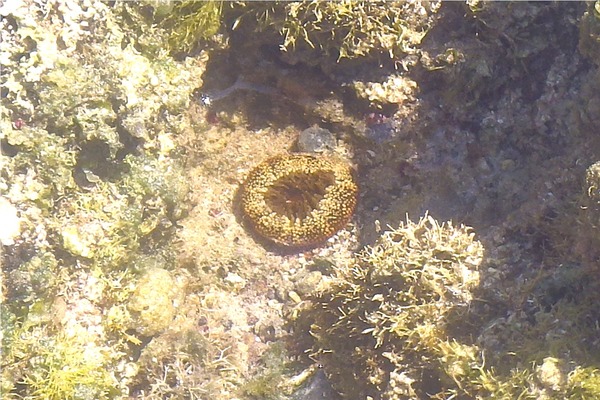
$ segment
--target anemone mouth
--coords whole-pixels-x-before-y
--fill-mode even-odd
[[[334,234],[346,224],[353,214],[358,190],[350,167],[340,160],[306,154],[280,155],[267,160],[252,170],[242,188],[241,204],[244,215],[254,230],[267,239],[279,245],[290,247],[301,247],[320,243]]]
[[[312,174],[304,173],[292,173],[277,180],[265,194],[265,202],[269,208],[279,215],[284,215],[288,217],[290,221],[304,220],[312,214],[312,212],[318,209],[320,201],[326,196],[328,188],[335,184],[335,174],[331,171],[318,171]]]

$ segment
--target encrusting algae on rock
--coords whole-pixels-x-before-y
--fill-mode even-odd
[[[170,273],[166,270],[157,268],[151,268],[141,277],[131,298],[128,305],[129,310],[134,318],[135,324],[135,330],[146,336],[152,336],[157,334],[169,327],[173,320],[176,311],[174,303],[177,298],[179,289]]]

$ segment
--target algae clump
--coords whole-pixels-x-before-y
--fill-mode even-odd
[[[436,350],[441,344],[454,337],[453,331],[467,312],[473,297],[472,291],[479,285],[478,267],[482,260],[483,248],[469,229],[463,226],[455,228],[451,223],[439,224],[432,218],[427,216],[415,223],[409,221],[384,234],[377,243],[358,254],[356,263],[349,268],[338,268],[336,282],[329,291],[317,298],[315,308],[299,318],[301,324],[305,323],[314,337],[313,356],[323,364],[335,387],[343,393],[353,387],[358,399],[384,392],[383,398],[408,398],[432,389],[412,384],[420,381],[423,374],[440,375]],[[348,360],[352,360],[352,366],[348,366]]]
[[[148,55],[149,47],[134,47],[134,27],[120,17],[125,4],[87,1],[55,0],[44,2],[9,0],[0,5],[0,27],[5,34],[1,43],[3,96],[0,108],[0,135],[2,174],[0,188],[5,211],[18,217],[18,227],[2,238],[8,247],[2,250],[2,343],[3,347],[2,392],[6,397],[57,399],[99,399],[126,396],[133,366],[126,369],[128,345],[138,340],[125,332],[130,326],[131,318],[127,300],[133,287],[139,286],[130,312],[143,303],[143,282],[137,283],[131,265],[146,252],[168,256],[175,222],[183,216],[188,188],[177,154],[176,138],[190,126],[186,112],[192,91],[200,84],[204,66],[195,60],[176,61],[162,51]],[[172,320],[174,297],[164,296],[153,299],[162,316],[143,310],[135,315],[143,333],[154,334]],[[145,41],[159,43],[161,36],[156,27],[143,26]],[[173,282],[167,279],[157,288]]]
[[[431,16],[437,12],[441,3],[434,1],[430,2],[418,1],[411,2],[355,1],[324,2],[318,1],[302,1],[300,2],[278,2],[264,9],[259,15],[259,21],[278,30],[283,38],[282,48],[286,51],[304,53],[316,50],[326,56],[332,56],[339,60],[345,58],[354,58],[384,54],[391,58],[399,55],[414,53],[433,21]]]
[[[598,301],[598,282],[588,278],[597,272],[596,266],[562,266],[554,275],[541,277],[524,295],[531,310],[524,310],[521,304],[517,310],[494,312],[499,290],[493,260],[486,260],[483,247],[469,228],[448,223],[440,224],[428,215],[416,223],[409,221],[383,234],[376,244],[359,252],[351,266],[337,265],[331,286],[299,307],[294,322],[297,332],[307,334],[298,336],[310,350],[310,357],[322,365],[334,388],[348,398],[363,398],[404,400],[432,398],[571,399],[595,398],[599,392],[598,363],[597,352],[591,351],[597,332],[595,305]],[[596,166],[588,168],[588,216],[595,222]]]

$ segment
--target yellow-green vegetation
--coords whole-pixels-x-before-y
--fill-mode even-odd
[[[338,59],[382,55],[392,58],[401,55],[414,53],[432,23],[431,15],[437,12],[441,2],[417,1],[412,2],[358,1],[345,0],[336,2],[309,1],[291,2],[280,2],[270,5],[259,13],[259,19],[262,23],[279,31],[283,37],[282,47],[288,51],[296,50],[302,52],[311,49],[323,56]]]
[[[328,292],[316,299],[316,306],[298,320],[308,328],[315,339],[313,356],[324,365],[336,387],[349,395],[359,388],[359,398],[367,397],[397,399],[424,398],[425,393],[442,396],[493,393],[500,398],[537,393],[527,381],[535,381],[533,371],[508,369],[508,375],[499,375],[484,362],[483,351],[469,337],[468,315],[474,292],[480,283],[479,267],[483,257],[483,249],[466,227],[455,228],[450,224],[440,225],[429,216],[416,223],[409,222],[383,235],[377,244],[359,254],[356,263],[350,269],[340,268],[337,275],[337,281]],[[545,363],[546,369],[540,373],[547,382],[559,379],[549,376],[551,368]],[[352,367],[344,359],[353,359]],[[533,348],[521,348],[524,353]]]
[[[455,383],[455,387],[448,386],[444,395],[464,396],[468,394],[481,398],[562,399],[585,399],[597,397],[600,388],[597,367],[599,361],[597,353],[593,352],[588,344],[595,334],[596,328],[587,319],[594,313],[592,303],[598,301],[597,288],[584,288],[582,299],[563,298],[550,308],[536,312],[533,321],[523,321],[523,315],[515,315],[508,318],[499,318],[487,324],[480,333],[476,344],[446,343],[437,349],[440,359],[440,364],[446,374]],[[549,298],[548,292],[538,292],[537,299]]]
[[[599,365],[598,353],[590,349],[597,331],[593,317],[598,299],[597,283],[583,283],[588,279],[586,270],[575,266],[562,268],[559,273],[541,278],[529,296],[529,304],[537,310],[528,321],[524,311],[490,320],[478,296],[491,289],[486,281],[493,273],[485,264],[485,251],[469,228],[437,223],[432,217],[426,217],[415,223],[409,221],[383,234],[377,243],[357,254],[356,262],[349,267],[338,266],[334,282],[327,291],[312,299],[312,305],[302,305],[296,324],[297,330],[310,332],[313,351],[311,357],[323,365],[334,387],[349,398],[400,399],[430,398],[569,399],[595,398],[600,388],[597,370],[593,366]]]
[[[7,1],[1,7],[3,38],[1,46],[3,95],[1,127],[3,212],[16,216],[16,230],[2,240],[13,247],[4,257],[2,283],[2,398],[57,399],[92,399],[115,398],[129,391],[127,385],[136,368],[126,366],[126,344],[139,342],[134,334],[154,335],[171,321],[175,297],[158,291],[173,282],[163,277],[153,288],[158,295],[149,301],[143,282],[157,282],[148,276],[151,263],[140,262],[145,251],[171,259],[170,243],[175,221],[183,217],[188,187],[177,154],[176,137],[191,125],[183,112],[189,105],[191,93],[201,82],[202,66],[195,60],[176,62],[163,51],[161,57],[152,51],[151,57],[135,48],[126,23],[121,19],[123,5],[110,6],[101,2],[60,0],[43,3],[31,1]],[[162,36],[158,29],[148,26],[144,35],[159,40]],[[136,286],[137,276],[145,276]]]
[[[0,278],[0,388],[3,399],[268,399],[303,398],[298,387],[332,383],[339,392],[351,399],[590,399],[600,397],[600,353],[598,349],[600,165],[589,166],[583,192],[561,197],[558,189],[573,183],[572,175],[548,176],[527,171],[511,184],[506,180],[527,156],[524,171],[539,161],[578,167],[598,146],[593,139],[567,162],[551,148],[593,133],[598,104],[593,81],[574,97],[589,66],[570,62],[579,56],[557,50],[558,26],[576,28],[575,8],[561,22],[549,21],[568,7],[469,2],[440,12],[442,2],[211,2],[152,0],[140,2],[77,0],[7,0],[1,3],[0,204],[2,274]],[[375,201],[359,203],[357,228],[329,246],[302,254],[272,254],[256,244],[245,233],[231,206],[240,180],[262,156],[291,146],[296,129],[309,120],[297,107],[320,108],[337,143],[363,168],[358,175]],[[251,129],[243,126],[234,109],[227,125],[216,123],[201,109],[191,102],[204,77],[209,55],[217,85],[239,77],[239,88],[258,91],[274,113],[257,115]],[[404,197],[424,209],[423,190],[439,194],[448,216],[457,211],[428,178],[442,165],[444,185],[459,201],[468,200],[464,216],[491,226],[476,239],[472,229],[426,218],[401,224],[353,256],[353,249],[376,233],[368,227],[378,217],[397,223]],[[424,118],[405,119],[424,131],[412,136],[412,125],[389,128],[404,132],[382,151],[357,138],[350,113],[366,111],[346,101],[340,85],[375,105],[418,104]],[[599,6],[591,4],[580,25],[580,50],[597,64]],[[304,216],[319,201],[291,190],[290,199],[261,199],[278,209],[292,206],[291,216]],[[418,97],[422,77],[459,60],[463,68],[439,70],[431,96]],[[573,120],[559,121],[548,106],[565,96],[572,100]],[[438,19],[447,17],[453,36],[444,43],[444,30],[423,41]],[[306,187],[321,198],[333,179],[327,172]],[[504,211],[497,219],[486,219],[497,197],[521,212]],[[513,108],[525,100],[536,108],[524,119],[512,120]],[[549,235],[541,218],[555,220],[570,224]],[[573,247],[568,257],[551,247],[559,236]],[[581,200],[577,212],[554,206],[564,198]],[[298,174],[273,193],[281,195],[306,175]],[[183,220],[190,205],[189,187],[194,186],[194,218]],[[384,120],[399,122],[397,114],[371,120],[385,130]],[[427,44],[444,55],[436,59],[420,47]],[[534,223],[517,220],[534,208]],[[519,183],[531,181],[538,192],[533,195]],[[493,102],[497,89],[511,90]],[[557,133],[565,126],[575,139]],[[276,116],[280,130],[265,115]],[[354,197],[343,204],[354,209]]]
[[[71,299],[78,302],[77,306],[66,303],[63,296],[56,296],[52,302],[44,298],[38,298],[23,310],[15,307],[19,302],[3,305],[2,312],[2,346],[3,361],[1,390],[3,398],[56,399],[110,399],[126,390],[127,376],[123,374],[115,375],[113,368],[122,359],[121,346],[117,343],[110,344],[104,340],[102,329],[97,324],[100,318],[99,312],[89,299],[81,298]],[[81,285],[87,290],[93,290],[95,280],[91,279]],[[26,313],[26,318],[20,317]]]
[[[44,329],[33,328],[20,332],[21,336],[12,353],[18,352],[28,357],[19,384],[27,386],[29,398],[58,400],[65,399],[110,399],[120,392],[119,385],[114,376],[109,369],[115,355],[114,351],[107,346],[98,346],[83,326],[76,331],[67,333],[63,332],[51,333]],[[16,366],[12,366],[8,370],[13,373]]]
[[[221,26],[222,20],[222,15],[223,1],[212,0],[206,1],[189,1],[167,2],[170,7],[168,14],[160,23],[161,27],[170,32],[168,43],[173,51],[189,51],[202,39],[206,40],[212,38],[218,31]]]
[[[162,52],[169,51],[175,54],[197,50],[199,44],[214,39],[222,25],[224,1],[218,0],[197,1],[193,0],[174,1],[168,0],[145,0],[138,2],[125,2],[121,10],[124,20],[133,22],[130,28],[136,30],[135,42],[142,47],[154,52]],[[153,41],[147,32],[153,24],[164,34],[160,42]],[[165,47],[159,47],[161,43]]]
[[[264,30],[269,29],[278,34],[283,51],[303,53],[307,51],[315,51],[311,57],[341,59],[383,55],[392,59],[401,55],[414,54],[426,33],[431,27],[441,2],[435,1],[388,2],[384,1],[354,1],[348,0],[333,2],[312,1],[234,2],[224,9],[224,1],[189,1],[173,2],[157,0],[148,0],[128,8],[131,13],[148,15],[144,8],[151,10],[150,17],[145,19],[146,23],[156,23],[167,31],[170,48],[173,52],[189,51],[198,45],[198,41],[210,39],[227,23],[232,22],[228,28],[234,30],[241,26]]]
[[[366,249],[357,255],[356,263],[348,268],[339,268],[337,281],[329,291],[317,299],[315,309],[301,318],[315,338],[314,357],[324,365],[337,389],[356,398],[372,396],[387,398],[411,398],[431,390],[416,384],[425,373],[438,375],[436,347],[455,336],[451,330],[463,321],[473,297],[473,291],[480,281],[478,269],[483,256],[483,248],[466,226],[455,228],[451,223],[440,225],[431,217],[425,217],[417,223],[408,222],[384,234],[376,245]]]
[[[167,32],[170,52],[176,55],[197,50],[201,44],[212,41],[212,45],[229,46],[242,65],[246,62],[242,56],[247,52],[259,54],[263,45],[275,49],[279,48],[278,57],[293,65],[301,63],[319,67],[333,75],[347,65],[358,66],[361,61],[374,67],[355,74],[349,86],[355,90],[359,98],[366,99],[378,105],[387,104],[400,104],[413,100],[417,85],[411,78],[398,75],[386,77],[379,68],[385,63],[404,73],[422,61],[429,69],[458,62],[457,57],[447,54],[430,56],[421,50],[421,44],[426,35],[436,22],[442,1],[361,1],[345,0],[332,2],[324,1],[223,2],[219,1],[184,1],[180,2],[148,1],[127,7],[128,17],[143,25],[155,24]],[[278,86],[268,72],[254,71],[238,71],[243,75],[263,75],[266,85]],[[140,46],[153,47],[149,40],[139,39]]]

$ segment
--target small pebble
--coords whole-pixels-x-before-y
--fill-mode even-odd
[[[315,126],[313,126],[301,132],[298,137],[297,147],[300,152],[313,153],[321,153],[334,150],[336,146],[336,140],[333,134],[329,130]]]

